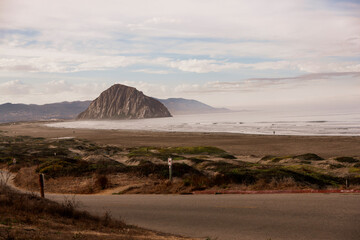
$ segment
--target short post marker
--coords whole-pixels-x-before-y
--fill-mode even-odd
[[[44,174],[39,174],[39,178],[40,192],[41,197],[43,198],[45,197],[44,194]]]
[[[172,158],[170,157],[168,158],[169,172],[169,180],[171,183],[172,179]]]

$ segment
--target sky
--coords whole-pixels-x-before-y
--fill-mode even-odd
[[[337,1],[333,0],[251,0],[130,0],[70,0],[53,1],[43,0],[0,0],[0,104],[9,102],[14,103],[40,104],[65,101],[93,100],[104,90],[116,83],[132,86],[150,96],[159,98],[180,97],[198,100],[216,107],[228,107],[234,109],[268,108],[339,109],[360,110],[360,0]]]

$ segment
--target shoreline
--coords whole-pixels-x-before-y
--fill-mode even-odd
[[[137,129],[129,129],[107,128],[91,128],[79,127],[81,128],[73,127],[65,127],[47,126],[47,124],[57,123],[64,122],[73,122],[77,120],[62,120],[50,121],[46,120],[44,121],[32,121],[12,122],[0,123],[0,131],[7,131],[12,125],[16,129],[20,129],[14,126],[28,126],[32,125],[32,127],[36,126],[40,128],[69,130],[70,131],[108,131],[112,132],[135,133],[158,133],[181,134],[190,134],[197,135],[195,134],[204,135],[225,135],[256,136],[262,136],[285,137],[320,137],[318,138],[325,137],[348,138],[349,137],[359,138],[360,140],[360,135],[348,135],[323,134],[300,135],[292,134],[288,134],[258,133],[244,133],[240,132],[220,131],[184,131],[170,130],[172,131],[164,130],[159,130]],[[93,121],[98,121],[97,119]]]
[[[68,137],[86,139],[101,144],[123,147],[155,146],[162,147],[187,146],[213,146],[221,148],[233,154],[245,156],[253,155],[258,156],[272,155],[276,156],[291,155],[296,155],[308,153],[314,153],[323,157],[360,156],[360,136],[309,136],[287,135],[266,135],[254,134],[232,133],[208,132],[163,132],[140,130],[120,130],[88,129],[76,128],[78,129],[62,128],[58,128],[45,126],[48,121],[42,122],[28,122],[0,124],[0,132],[5,135],[12,136],[16,136],[25,135],[34,137],[53,138],[61,138]]]
[[[353,132],[348,132],[348,128],[352,128],[353,126],[340,127],[347,130],[344,132],[321,132],[329,127],[323,126],[323,130],[315,128],[311,129],[314,126],[306,126],[306,128],[310,128],[312,132],[304,131],[304,126],[300,126],[299,130],[297,125],[291,126],[288,128],[277,124],[282,123],[319,123],[333,122],[331,121],[291,121],[249,122],[239,122],[241,125],[240,130],[235,130],[235,128],[223,128],[225,125],[219,128],[208,127],[209,123],[205,124],[199,122],[194,125],[194,123],[184,123],[185,125],[189,124],[190,128],[182,128],[182,124],[174,122],[175,125],[170,127],[166,122],[163,126],[158,124],[148,127],[151,129],[145,128],[141,125],[137,124],[136,120],[149,120],[147,119],[140,119],[130,120],[126,119],[124,120],[63,120],[44,123],[47,127],[70,129],[102,130],[123,131],[138,131],[161,132],[166,132],[170,133],[174,132],[187,133],[209,133],[232,134],[260,135],[297,136],[322,136],[337,137],[346,136],[350,137],[355,136],[360,136],[360,132],[356,130]],[[272,124],[268,126],[257,126],[257,124],[265,124]],[[128,123],[130,121],[134,121],[135,127]],[[338,129],[332,126],[333,130]],[[217,125],[218,122],[211,123]],[[236,121],[232,123],[237,123]],[[148,124],[144,122],[145,125]]]

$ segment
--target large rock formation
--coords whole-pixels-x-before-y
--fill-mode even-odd
[[[135,119],[148,118],[171,117],[170,113],[166,107],[156,99],[147,96],[134,88],[119,84],[116,84],[103,92],[101,94],[98,98],[94,100],[86,110],[78,115],[77,119]]]

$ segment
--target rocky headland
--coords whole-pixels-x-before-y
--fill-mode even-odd
[[[162,103],[155,99],[147,96],[135,88],[120,84],[116,84],[101,93],[99,97],[94,100],[86,110],[78,115],[77,119],[81,120],[88,119],[135,119],[152,118],[171,117],[170,112]]]

